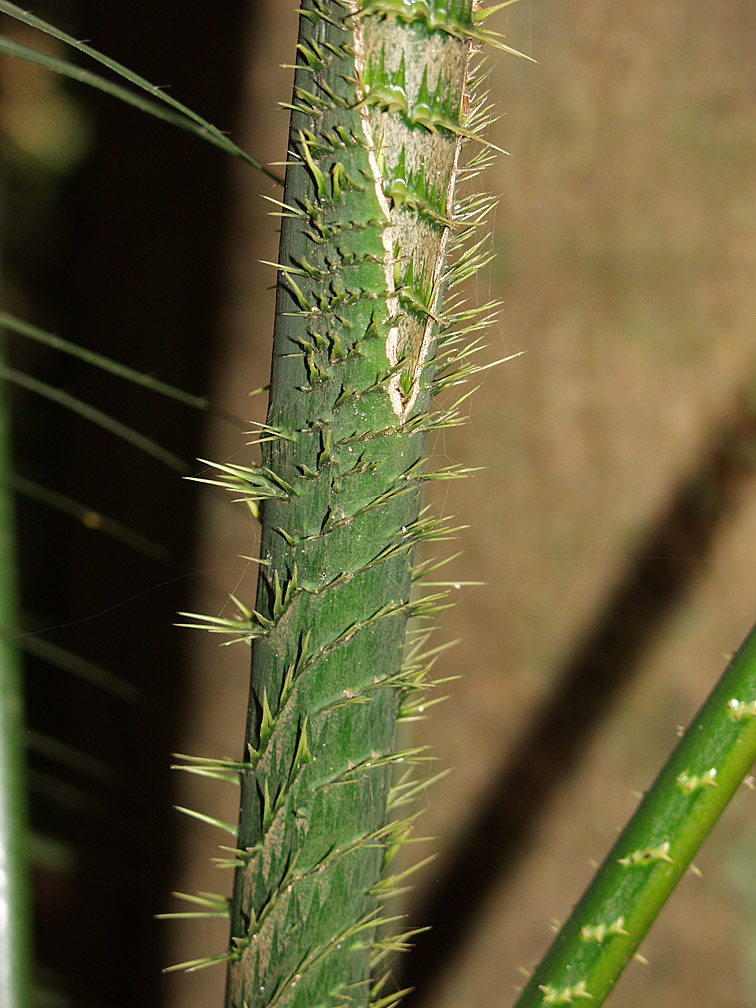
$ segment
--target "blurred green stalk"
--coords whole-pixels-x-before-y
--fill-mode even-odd
[[[591,1001],[592,1008],[602,1004],[711,829],[756,759],[756,626],[748,635],[669,758],[516,1003],[515,1008],[538,1008]]]
[[[5,1008],[28,1008],[31,1004],[31,915],[27,851],[28,847],[21,669],[19,651],[13,639],[14,629],[18,626],[15,527],[12,496],[8,477],[11,463],[10,426],[5,382],[0,381],[0,1007]],[[0,332],[0,357],[4,357],[4,342]]]

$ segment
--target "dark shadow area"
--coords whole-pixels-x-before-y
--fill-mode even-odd
[[[695,471],[682,483],[645,541],[593,627],[557,676],[554,689],[499,772],[493,775],[490,794],[445,863],[442,875],[413,915],[415,924],[430,925],[430,930],[416,938],[414,948],[405,960],[400,986],[417,988],[404,1002],[410,1008],[433,1004],[434,991],[445,973],[453,971],[487,897],[514,871],[518,860],[527,849],[539,820],[548,812],[550,800],[569,778],[600,724],[634,674],[653,639],[697,577],[713,545],[720,525],[744,480],[752,479],[756,465],[756,413],[739,399],[729,421],[706,448]]]
[[[55,405],[16,389],[12,392],[16,469],[23,482],[17,500],[23,606],[27,631],[26,693],[35,893],[35,933],[40,984],[78,1006],[159,1006],[164,925],[153,917],[168,906],[167,884],[180,822],[172,807],[171,751],[184,708],[183,666],[192,638],[172,625],[191,595],[198,494],[179,474]],[[23,214],[33,203],[28,174],[11,181],[7,213],[12,232],[4,250],[17,297],[8,309],[66,338],[199,395],[210,392],[217,360],[230,200],[230,158],[199,139],[68,81],[64,86],[82,106],[93,138],[89,153],[72,176],[56,180],[54,198],[43,192],[32,219]],[[256,17],[253,4],[232,0],[214,8],[199,3],[157,4],[152,0],[86,0],[35,11],[160,85],[218,125],[233,132],[243,89],[245,44]],[[185,461],[190,472],[202,451],[203,416],[76,361],[12,338],[11,362],[131,426]],[[84,506],[78,514],[59,510],[49,495],[29,496],[29,481]],[[158,547],[156,551],[107,534],[103,515]],[[61,652],[75,656],[75,666],[57,666]]]

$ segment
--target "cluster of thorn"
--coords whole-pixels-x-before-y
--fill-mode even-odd
[[[331,989],[329,1005],[359,1004],[390,1008],[401,998],[380,966],[390,952],[405,949],[414,931],[376,941],[375,932],[398,919],[382,914],[382,903],[402,890],[409,870],[392,875],[385,870],[410,834],[415,815],[405,812],[432,781],[411,776],[429,757],[419,749],[394,750],[395,721],[419,719],[433,702],[425,697],[439,648],[428,650],[425,620],[447,605],[447,589],[410,597],[410,590],[446,561],[413,560],[417,544],[452,539],[458,529],[418,508],[420,488],[429,479],[457,478],[468,471],[457,465],[424,472],[423,451],[427,433],[462,422],[468,389],[443,408],[431,408],[435,394],[461,385],[486,366],[477,363],[478,331],[489,325],[497,306],[469,309],[456,288],[490,260],[487,242],[470,239],[494,205],[488,197],[457,198],[459,181],[478,173],[492,154],[485,145],[461,168],[457,148],[472,132],[460,90],[454,99],[436,67],[433,78],[425,70],[408,101],[405,62],[381,48],[355,72],[355,41],[385,25],[409,31],[421,22],[446,45],[469,47],[480,39],[470,0],[422,0],[412,3],[306,0],[302,15],[319,29],[299,41],[289,164],[301,184],[279,204],[285,234],[294,234],[279,262],[279,313],[270,414],[260,437],[261,465],[212,464],[200,479],[226,489],[264,521],[258,597],[254,608],[234,598],[235,616],[186,615],[189,624],[252,646],[255,669],[252,696],[255,718],[243,761],[182,757],[181,770],[241,786],[241,816],[238,828],[198,812],[188,813],[234,836],[217,862],[236,871],[234,901],[201,893],[185,916],[231,916],[231,940],[225,952],[175,966],[191,970],[227,960],[231,965],[229,1006],[312,1005],[313,990]],[[418,158],[424,136],[450,154],[445,176],[430,180]],[[418,370],[413,328],[434,333],[426,367]],[[436,236],[430,261],[406,243],[413,234]],[[338,901],[349,902],[351,921],[329,925]],[[394,360],[387,349],[396,331],[406,334]],[[390,392],[398,386],[407,408],[399,416]],[[284,374],[291,397],[273,398]],[[385,825],[386,810],[406,816]],[[401,647],[411,618],[410,643]]]

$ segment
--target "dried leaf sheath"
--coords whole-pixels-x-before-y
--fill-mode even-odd
[[[222,481],[250,498],[265,498],[258,605],[232,628],[253,641],[253,669],[248,733],[248,763],[241,769],[242,793],[227,1000],[228,1008],[367,1004],[370,999],[371,942],[380,910],[373,892],[397,828],[384,825],[391,769],[396,721],[409,673],[401,667],[407,617],[434,609],[435,599],[410,600],[412,551],[417,540],[437,534],[438,526],[417,518],[426,432],[453,419],[454,411],[431,412],[440,301],[461,140],[465,137],[465,91],[475,31],[470,0],[394,4],[307,0],[302,12],[283,215],[268,431],[260,470],[224,471]],[[451,322],[443,321],[441,338],[456,345]]]

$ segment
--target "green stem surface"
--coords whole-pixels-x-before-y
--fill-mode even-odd
[[[461,144],[467,134],[465,98],[474,28],[471,0],[433,0],[431,4],[305,0],[302,9],[283,212],[270,402],[260,469],[220,466],[222,484],[264,503],[260,578],[255,612],[242,609],[238,621],[209,621],[211,629],[229,630],[253,642],[253,669],[237,848],[227,1008],[386,1004],[369,978],[378,957],[373,938],[382,919],[378,878],[409,824],[385,825],[394,763],[416,762],[421,756],[394,752],[394,734],[403,699],[422,677],[422,668],[402,658],[407,619],[436,609],[438,597],[410,598],[413,550],[418,541],[439,536],[439,524],[418,514],[424,444],[428,431],[453,421],[454,410],[434,414],[429,407],[438,377],[438,344],[454,339],[447,319],[438,327]]]
[[[756,628],[751,631],[665,765],[517,1001],[516,1008],[573,1004],[584,1000],[594,1006],[602,1004],[670,894],[756,758]]]

